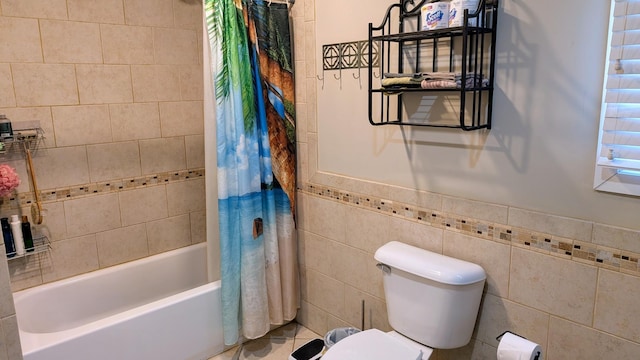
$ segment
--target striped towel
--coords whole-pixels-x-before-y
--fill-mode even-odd
[[[438,89],[449,88],[454,89],[458,87],[456,81],[450,80],[423,80],[421,83],[421,88],[426,89]]]

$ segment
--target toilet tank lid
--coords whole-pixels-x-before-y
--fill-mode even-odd
[[[445,284],[454,285],[466,285],[482,281],[486,279],[486,274],[482,267],[476,264],[458,259],[435,253],[409,245],[396,241],[391,241],[378,249],[373,257],[379,262],[394,268],[422,277]]]

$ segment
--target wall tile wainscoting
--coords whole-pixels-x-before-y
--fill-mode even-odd
[[[552,216],[514,208],[419,192],[385,185],[334,177],[346,187],[340,189],[307,183],[299,190],[300,250],[303,267],[303,307],[299,315],[299,322],[320,334],[339,326],[361,326],[361,302],[365,300],[365,326],[390,330],[387,319],[381,275],[373,257],[375,250],[387,241],[395,240],[479,264],[487,271],[487,284],[473,341],[465,348],[436,352],[436,359],[495,359],[498,342],[494,339],[506,329],[526,335],[528,339],[541,344],[550,358],[565,359],[581,358],[598,359],[611,358],[632,359],[640,348],[640,329],[628,320],[640,317],[635,298],[640,289],[640,270],[637,251],[640,240],[640,232],[562,217]],[[374,189],[376,194],[385,194],[384,198],[349,190],[348,189]],[[532,218],[538,220],[532,229],[527,222]],[[423,199],[420,205],[409,200]]]

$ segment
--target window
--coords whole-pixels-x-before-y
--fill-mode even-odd
[[[640,196],[640,0],[612,0],[604,85],[594,186],[598,190]]]

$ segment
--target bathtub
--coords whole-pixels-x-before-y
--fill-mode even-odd
[[[202,243],[124,264],[111,267],[14,293],[14,299],[22,348],[25,360],[147,360],[192,360],[207,359],[223,351],[220,281],[206,283],[206,244]]]

